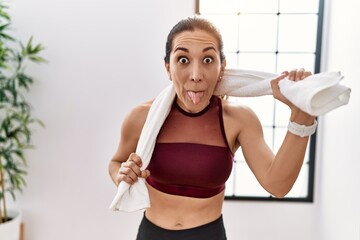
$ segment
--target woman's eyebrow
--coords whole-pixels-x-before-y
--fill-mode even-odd
[[[188,53],[190,51],[186,48],[182,47],[178,47],[174,50],[174,54],[176,51],[183,51]],[[212,47],[207,47],[203,49],[203,52],[208,52],[206,51],[214,50],[216,53],[216,49],[215,48],[211,46]]]
[[[186,48],[182,47],[178,47],[174,50],[174,54],[176,51],[181,51],[188,52],[190,51]]]
[[[213,47],[206,47],[208,48],[204,48],[203,51],[204,52],[211,50],[214,50],[216,53],[216,49]]]

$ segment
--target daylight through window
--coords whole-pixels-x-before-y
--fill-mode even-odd
[[[323,11],[323,0],[229,0],[225,1],[213,0],[196,0],[196,13],[210,20],[220,29],[224,42],[224,51],[226,56],[228,68],[250,69],[277,73],[302,67],[314,73],[319,72],[320,64],[320,51]],[[251,107],[257,114],[263,126],[265,139],[269,146],[276,152],[282,142],[287,129],[290,112],[287,106],[274,100],[272,96],[252,98],[231,98],[231,101],[239,101]],[[233,171],[226,185],[226,199],[263,200],[276,200],[261,187],[247,165],[240,149],[236,153]],[[314,169],[316,134],[311,137],[303,166],[299,176],[292,190],[282,201],[313,201]]]

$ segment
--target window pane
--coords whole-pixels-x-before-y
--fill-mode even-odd
[[[291,70],[295,68],[299,68],[302,67],[310,71],[314,71],[315,59],[315,55],[313,54],[283,54],[279,53],[278,55],[277,68],[277,72],[282,72],[285,70]]]
[[[216,0],[206,0],[206,2],[200,1],[200,14],[219,13],[224,13],[228,14],[230,13],[234,14],[239,13],[252,13],[256,12],[267,13],[278,13],[278,0],[240,0],[242,1],[236,0],[228,0],[224,1]]]
[[[287,127],[287,125],[289,121],[291,111],[289,107],[286,105],[278,101],[276,101],[275,104],[275,125],[281,127]]]
[[[309,171],[309,166],[308,164],[304,164],[294,185],[290,192],[287,195],[287,197],[306,197],[308,193],[307,194],[308,189]]]
[[[264,139],[268,146],[273,149],[274,147],[274,131],[275,129],[271,126],[265,126],[263,129]]]
[[[317,13],[318,11],[319,1],[317,0],[300,0],[302,1],[296,0],[280,0],[280,12],[293,13]]]
[[[278,0],[238,0],[239,4],[240,13],[277,13],[278,11]],[[220,1],[223,2],[227,2],[225,1]]]
[[[257,70],[268,72],[275,72],[276,70],[276,54],[274,53],[240,53],[238,56],[238,65],[237,67],[242,69]]]
[[[239,51],[269,51],[276,52],[277,24],[277,15],[248,15],[240,15],[239,26]]]
[[[268,197],[271,195],[260,185],[248,166],[246,162],[242,159],[234,163],[234,167],[229,179],[226,183],[225,195],[229,196],[233,195],[237,196],[254,197]],[[309,165],[305,162],[301,169],[298,177],[291,191],[287,194],[286,198],[303,198],[307,197],[308,192],[309,169]]]
[[[264,190],[255,177],[248,166],[245,162],[239,162],[241,163],[236,163],[234,167],[236,172],[236,176],[235,181],[236,181],[235,190],[235,195],[248,196],[253,196],[258,197],[265,196],[269,196],[270,194]]]
[[[279,51],[302,52],[315,52],[316,46],[317,22],[317,15],[279,15],[279,38],[278,49]]]
[[[283,142],[285,135],[287,132],[287,128],[285,128],[277,127],[276,129],[275,127],[274,136],[274,144],[273,149],[274,153],[278,153],[276,152],[278,151],[280,147]]]
[[[237,68],[239,67],[238,62],[238,55],[237,53],[233,53],[225,52],[226,60],[226,68]]]
[[[208,0],[204,1],[200,1],[200,12],[201,14],[218,13],[235,13],[239,12],[239,1],[237,0],[228,0],[224,1],[216,0]]]
[[[225,195],[229,196],[234,195],[235,189],[235,183],[236,185],[235,179],[236,173],[235,168],[234,168],[237,163],[234,163],[234,166],[232,170],[231,174],[228,179],[226,183],[225,194]]]
[[[231,97],[230,100],[235,101],[247,106],[250,106],[253,111],[255,112],[259,119],[262,124],[265,125],[272,126],[273,124],[273,118],[274,110],[273,108],[274,100],[272,96],[263,96],[259,97],[251,97],[247,98],[245,97],[241,98]]]
[[[220,31],[222,35],[224,44],[224,49],[225,53],[227,51],[234,52],[238,51],[238,16],[236,15],[204,15],[204,17],[210,20]]]

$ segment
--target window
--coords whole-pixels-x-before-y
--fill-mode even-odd
[[[220,29],[224,42],[224,51],[226,56],[228,68],[237,68],[258,70],[278,73],[298,67],[302,67],[315,73],[319,72],[320,66],[322,22],[323,14],[323,0],[229,0],[225,1],[213,0],[196,0],[196,13],[210,20]],[[233,171],[226,185],[226,199],[252,200],[300,201],[313,202],[314,170],[316,133],[311,138],[300,174],[293,188],[285,198],[280,200],[273,197],[261,187],[247,165],[240,149],[236,152]],[[263,126],[265,139],[269,146],[276,152],[282,143],[287,127],[290,112],[284,104],[277,102],[270,96],[250,98],[231,98],[232,101],[240,101],[251,107],[257,114]]]

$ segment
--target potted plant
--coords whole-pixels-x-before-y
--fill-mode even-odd
[[[9,34],[11,19],[7,11],[8,7],[0,1],[0,233],[1,239],[18,239],[21,213],[8,210],[6,203],[6,195],[10,194],[15,201],[15,191],[21,191],[26,184],[24,177],[27,168],[25,156],[25,150],[31,148],[31,139],[32,133],[31,126],[34,124],[44,125],[41,121],[32,117],[31,112],[32,108],[25,96],[26,91],[29,91],[34,81],[32,77],[25,73],[26,64],[32,62],[38,63],[46,61],[38,55],[44,48],[39,44],[34,45],[31,37],[25,46]],[[9,226],[17,231],[17,236],[7,236]],[[11,222],[18,225],[14,227]]]

